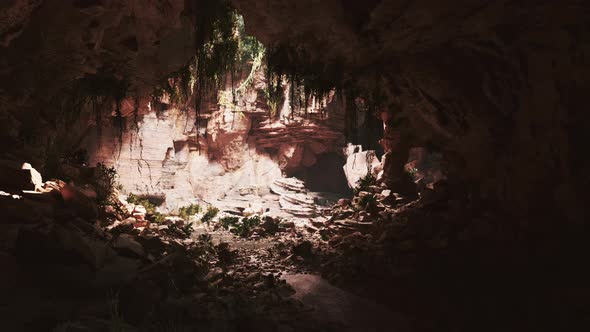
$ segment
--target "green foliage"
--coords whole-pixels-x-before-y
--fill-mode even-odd
[[[240,219],[239,217],[231,216],[224,216],[219,219],[219,221],[222,227],[226,228],[224,229],[229,229],[230,227],[234,227],[239,223]]]
[[[359,205],[361,208],[369,210],[374,208],[375,207],[376,207],[377,202],[376,197],[372,194],[368,194],[360,198]]]
[[[356,188],[353,189],[355,195],[362,191],[368,191],[369,187],[376,184],[376,179],[370,172],[366,172],[368,173],[363,177],[358,180],[356,184]]]
[[[152,216],[154,222],[159,223],[161,223],[165,221],[166,216],[158,212],[155,212]]]
[[[264,96],[266,100],[268,108],[269,108],[269,118],[273,118],[276,117],[278,109],[283,97],[282,90],[278,92],[272,87],[272,83],[267,84],[267,88],[264,92]],[[268,82],[271,80],[267,78]]]
[[[149,221],[160,223],[165,220],[165,215],[164,215],[157,211],[157,205],[150,201],[149,198],[143,197],[131,193],[128,195],[127,202],[136,205],[142,205],[146,210],[146,217]]]
[[[259,225],[260,225],[261,221],[260,217],[257,215],[253,215],[255,216],[246,217],[242,218],[241,222],[236,229],[235,234],[238,234],[242,236],[247,236],[253,228]]]
[[[219,210],[219,209],[213,206],[209,206],[207,209],[207,210],[201,219],[201,222],[209,224],[216,215],[218,214]]]
[[[181,226],[180,227],[175,224],[172,224],[168,225],[168,232],[184,238],[185,237],[189,237],[194,231],[192,223],[186,223],[185,225]]]
[[[319,101],[323,100],[332,90],[338,89],[342,89],[343,78],[341,61],[338,58],[330,63],[324,63],[319,61],[314,57],[310,56],[304,48],[286,44],[269,46],[266,55],[267,82],[268,82],[266,95],[268,100],[272,102],[279,100],[283,93],[282,82],[287,81],[290,85],[291,89],[290,94],[290,100],[291,108],[294,112],[297,104],[301,110],[302,105],[307,110],[310,99],[314,97]]]
[[[141,205],[146,208],[146,213],[149,215],[154,215],[156,212],[156,205],[149,201],[147,198],[135,195],[131,192],[128,196],[127,201],[129,203],[137,205]]]
[[[411,168],[406,170],[406,171],[410,176],[414,177],[418,171],[418,169],[414,167]]]
[[[197,214],[201,212],[202,210],[199,204],[192,204],[190,205],[185,207],[181,207],[179,210],[179,214],[178,215],[183,219],[188,221],[189,217]]]
[[[264,46],[255,38],[246,34],[243,17],[235,10],[227,0],[205,0],[199,2],[192,8],[195,33],[195,56],[179,70],[171,73],[154,89],[152,96],[154,101],[161,102],[163,96],[168,94],[171,104],[186,106],[191,97],[195,94],[195,108],[198,115],[203,96],[213,88],[220,89],[226,82],[227,74],[230,74],[232,81],[232,103],[236,103],[236,95],[243,93],[248,86],[253,82],[255,72],[260,68],[264,54]],[[237,89],[233,88],[234,80],[238,72],[252,61],[250,73],[246,79]]]
[[[103,163],[98,163],[95,170],[93,179],[91,180],[91,184],[95,188],[97,196],[97,202],[100,207],[104,207],[110,205],[116,205],[115,191],[121,189],[121,186],[118,182],[118,175],[116,169],[113,167],[108,167],[102,164]]]
[[[256,72],[259,70],[262,65],[262,61],[265,53],[263,48],[259,52],[253,60],[250,72],[248,76],[243,82],[236,90],[237,94],[243,93],[246,89],[248,87],[253,83]]]
[[[242,217],[242,218],[231,216],[227,216],[220,218],[220,223],[224,228],[237,235],[245,237],[249,235],[254,227],[260,225],[261,221],[260,217],[257,215],[249,217]]]
[[[205,233],[204,234],[200,234],[198,237],[198,241],[208,249],[213,249],[214,247],[214,245],[212,241],[212,237],[211,234]]]

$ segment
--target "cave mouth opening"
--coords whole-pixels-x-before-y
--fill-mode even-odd
[[[303,181],[308,189],[315,192],[319,192],[330,193],[344,197],[348,197],[352,195],[352,188],[348,187],[346,176],[344,172],[343,167],[346,161],[344,157],[336,153],[328,153],[319,155],[316,162],[311,166],[303,168],[293,173],[293,176]]]
[[[82,103],[80,121],[90,121],[94,125],[74,141],[88,151],[88,164],[112,166],[116,170],[123,197],[136,197],[159,214],[177,216],[193,206],[211,206],[231,214],[269,213],[281,217],[316,217],[339,198],[351,196],[357,181],[348,180],[344,171],[346,156],[342,153],[348,131],[356,131],[366,141],[365,133],[372,133],[370,142],[374,147],[380,129],[378,121],[362,114],[374,110],[375,104],[358,96],[350,97],[335,88],[333,68],[327,69],[309,61],[305,54],[287,45],[264,45],[254,37],[247,34],[243,17],[226,2],[205,1],[202,10],[211,14],[209,18],[195,17],[196,50],[190,61],[155,85],[142,89],[150,92],[145,95],[130,95],[131,80],[123,79],[111,89],[93,75],[86,75],[77,93],[90,93],[89,102]],[[357,123],[357,113],[370,120]],[[293,62],[302,62],[305,66],[293,67]],[[153,213],[148,219],[163,218]],[[317,76],[328,75],[326,80]]]
[[[312,272],[390,304],[395,312],[373,310],[383,318],[405,316],[416,331],[447,330],[536,330],[577,325],[588,307],[588,240],[586,192],[589,183],[587,98],[588,86],[588,1],[445,1],[417,1],[217,0],[95,1],[3,1],[0,5],[0,231],[0,293],[6,294],[0,314],[6,330],[110,330],[108,324],[132,325],[142,332],[189,316],[177,330],[191,330],[205,319],[205,330],[242,330],[241,322],[256,330],[313,330],[314,324],[294,315],[283,329],[285,321],[266,323],[302,309],[290,305],[278,273]],[[317,194],[328,190],[349,196],[324,209]],[[372,307],[352,300],[351,310],[341,311],[331,328],[347,318]],[[326,288],[305,277],[299,277],[307,300]],[[242,10],[254,39],[246,36],[232,5]],[[328,300],[320,316],[348,307]],[[436,146],[438,152],[420,153],[419,146]],[[348,151],[347,141],[369,149]],[[398,321],[388,325],[389,330],[405,326]],[[345,330],[372,330],[369,325]]]

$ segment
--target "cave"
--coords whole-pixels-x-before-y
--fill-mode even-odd
[[[318,156],[316,161],[313,165],[299,169],[294,175],[295,177],[303,180],[307,188],[314,192],[319,192],[330,193],[344,197],[352,195],[351,189],[348,185],[346,175],[342,167],[345,163],[344,157],[336,153],[326,153]]]
[[[0,2],[0,312],[3,331],[585,331],[590,330],[589,247],[588,210],[584,193],[590,184],[590,160],[584,148],[590,140],[590,116],[584,111],[590,84],[590,5],[587,1],[343,0],[193,0],[107,1],[9,0]]]

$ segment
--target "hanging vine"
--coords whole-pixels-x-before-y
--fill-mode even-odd
[[[169,75],[154,92],[155,99],[160,101],[163,95],[168,95],[171,104],[175,104],[184,109],[188,109],[189,102],[195,109],[195,127],[198,141],[201,132],[200,123],[202,108],[205,98],[214,95],[217,99],[217,105],[222,101],[218,90],[228,87],[228,81],[231,86],[232,122],[239,111],[238,102],[254,80],[256,72],[264,66],[267,84],[264,93],[268,107],[268,117],[270,122],[277,117],[279,108],[286,97],[291,110],[290,118],[303,117],[310,119],[313,115],[322,119],[327,117],[326,101],[331,92],[336,91],[340,94],[346,96],[347,104],[345,116],[347,136],[351,141],[357,134],[358,119],[356,114],[359,110],[353,101],[361,98],[367,107],[364,108],[372,117],[382,105],[382,98],[379,85],[376,78],[374,86],[361,85],[351,77],[343,77],[344,61],[337,59],[326,62],[309,54],[303,46],[287,44],[263,45],[254,38],[246,35],[243,19],[231,5],[229,0],[193,0],[187,10],[194,24],[194,57],[180,70]],[[370,137],[374,136],[377,122],[372,119],[365,122]],[[248,76],[236,87],[241,77],[241,73],[247,65],[251,65]],[[223,95],[223,106],[229,105],[230,97]]]

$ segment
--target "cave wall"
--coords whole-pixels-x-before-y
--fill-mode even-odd
[[[589,117],[585,109],[585,96],[590,87],[588,62],[590,9],[588,2],[579,0],[551,1],[466,0],[434,1],[371,0],[362,2],[347,0],[306,0],[294,1],[231,0],[245,17],[247,30],[266,44],[287,43],[306,49],[312,60],[339,64],[346,78],[367,85],[376,82],[385,89],[388,99],[383,107],[395,116],[407,118],[406,124],[399,128],[408,146],[428,146],[443,153],[449,164],[450,179],[474,197],[497,202],[502,209],[514,215],[531,216],[558,221],[582,221],[587,213],[582,198],[589,181],[589,162],[584,146],[588,139]],[[116,79],[129,78],[131,88],[140,94],[166,74],[185,63],[194,48],[190,25],[183,13],[186,1],[109,1],[11,0],[0,3],[0,115],[3,121],[2,140],[8,143],[1,153],[33,158],[53,143],[60,97],[74,79],[97,73],[105,73]],[[526,224],[535,218],[521,218]]]
[[[0,115],[1,123],[0,138],[5,144],[0,149],[0,153],[3,157],[30,161],[38,169],[45,169],[47,161],[51,154],[61,153],[60,147],[75,144],[92,124],[92,119],[76,118],[85,111],[67,104],[68,100],[84,97],[76,94],[76,81],[85,77],[100,77],[126,86],[129,95],[142,97],[150,93],[160,80],[186,63],[194,53],[194,41],[192,25],[185,14],[185,0],[166,1],[150,0],[115,1],[103,0],[90,1],[32,0],[9,0],[0,2]],[[63,114],[74,108],[74,114]],[[63,118],[70,118],[64,124]]]
[[[90,166],[100,163],[116,168],[119,181],[125,193],[165,197],[165,204],[162,208],[173,210],[191,203],[203,201],[211,203],[227,196],[238,196],[245,192],[262,194],[268,193],[274,181],[284,176],[297,175],[321,162],[326,154],[342,155],[344,137],[342,133],[344,100],[333,95],[327,102],[329,111],[322,118],[318,118],[319,108],[308,109],[309,119],[295,114],[291,117],[288,99],[282,101],[283,117],[277,116],[269,121],[268,116],[269,112],[263,90],[266,85],[264,71],[261,67],[255,74],[252,84],[232,102],[232,89],[230,85],[219,91],[218,103],[212,97],[201,110],[197,136],[196,113],[192,108],[182,108],[165,98],[160,111],[148,100],[137,101],[140,111],[134,115],[135,101],[128,98],[120,106],[126,124],[121,128],[112,121],[95,122],[79,146],[88,152]],[[250,68],[246,68],[234,84],[238,86],[245,80]],[[337,171],[345,163],[342,159],[339,163],[333,164]],[[311,177],[310,182],[322,181],[316,177]],[[347,181],[335,177],[345,186]],[[322,171],[331,172],[323,167]]]
[[[235,5],[240,9],[252,34],[269,43],[286,42],[306,48],[312,56],[327,63],[340,61],[349,76],[361,82],[376,76],[388,95],[388,104],[383,107],[395,116],[407,118],[407,124],[398,129],[408,146],[428,146],[443,152],[449,163],[451,179],[473,196],[498,203],[504,211],[517,216],[531,216],[562,221],[582,222],[586,213],[582,198],[588,181],[589,162],[583,148],[588,139],[589,117],[585,109],[584,96],[590,87],[588,62],[590,7],[585,1],[434,1],[430,0],[412,1],[385,0],[368,2],[361,7],[353,1],[280,1],[234,0]],[[534,224],[533,218],[523,218],[521,222]]]

